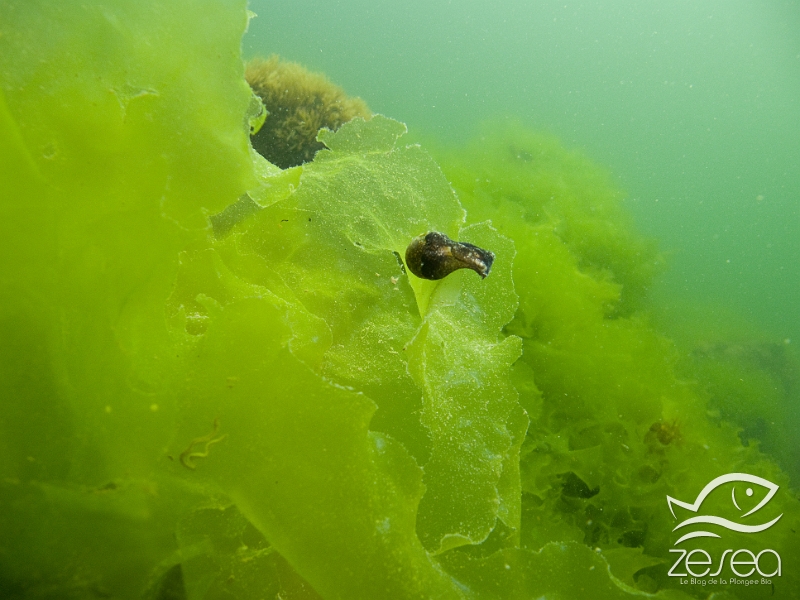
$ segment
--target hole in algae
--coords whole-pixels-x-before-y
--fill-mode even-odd
[[[633,548],[643,546],[646,535],[646,532],[642,530],[630,530],[623,533],[618,540],[618,543],[624,546]]]
[[[599,493],[600,489],[598,486],[593,489],[588,486],[582,479],[572,472],[569,472],[562,476],[564,480],[562,491],[562,495],[569,497],[586,499],[591,498]]]

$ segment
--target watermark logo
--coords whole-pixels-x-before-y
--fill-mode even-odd
[[[672,531],[683,533],[674,543],[676,547],[688,540],[699,538],[722,538],[719,534],[703,528],[687,531],[691,526],[718,526],[731,531],[747,534],[757,534],[770,528],[780,520],[783,514],[760,523],[748,524],[741,522],[768,505],[778,491],[779,486],[761,477],[744,473],[731,473],[714,478],[702,489],[693,502],[686,502],[667,496],[668,508],[677,520],[675,509],[679,507],[694,514],[678,523]],[[767,578],[781,575],[781,558],[776,551],[768,548],[762,549],[756,553],[749,549],[726,549],[716,561],[706,550],[699,548],[689,550],[678,548],[669,551],[679,556],[667,575],[675,577],[691,577],[680,582],[703,585],[726,584],[738,585],[771,584],[771,580]],[[731,519],[703,510],[703,505],[710,494],[725,484],[731,484],[731,504],[739,514]],[[730,572],[731,577],[714,579],[724,572],[726,566]],[[757,578],[751,578],[757,572]]]
[[[667,496],[667,501],[672,515],[677,518],[674,511],[675,504],[696,514],[706,498],[712,492],[721,485],[732,482],[757,485],[767,489],[766,495],[756,506],[740,516],[742,519],[755,513],[767,504],[774,496],[780,486],[760,477],[743,473],[730,473],[716,478],[709,482],[698,495],[694,502],[690,504]],[[776,523],[783,516],[782,514],[768,522],[756,525],[745,525],[718,516],[701,514],[687,519],[678,524],[673,531],[695,524],[709,524],[718,525],[733,531],[744,533],[756,533],[766,530]],[[707,531],[700,530],[687,533],[678,539],[673,545],[677,545],[686,540],[699,537],[711,537],[720,538],[717,534]],[[736,491],[738,486],[733,486],[731,492],[732,503],[738,511],[743,512],[737,500]],[[755,494],[752,487],[746,486],[745,495],[751,497]]]

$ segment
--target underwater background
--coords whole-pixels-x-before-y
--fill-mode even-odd
[[[800,301],[800,7],[797,2],[564,3],[546,2],[283,3],[231,0],[46,2],[9,0],[0,5],[0,529],[0,598],[296,599],[453,598],[799,598],[800,436]],[[277,75],[248,59],[275,54],[325,75],[353,97],[350,116],[330,89],[297,110],[300,119],[282,133],[290,146],[311,131],[311,150],[285,165],[256,142],[281,119],[268,94],[299,96],[320,82],[292,65]],[[406,247],[427,230],[491,250],[497,258],[485,280],[465,269],[433,282],[413,276]],[[688,506],[708,482],[729,473],[750,473],[767,487],[726,480],[707,498],[704,511],[761,531],[716,529],[708,536],[677,541]],[[676,547],[708,551],[726,582],[680,578],[670,573]],[[772,552],[758,565],[760,577],[739,576],[724,559],[729,548]],[[335,117],[325,130],[315,120],[326,110]]]
[[[800,202],[800,3],[792,1],[758,2],[745,0],[659,3],[618,0],[592,2],[524,1],[481,2],[477,0],[391,3],[368,1],[286,3],[253,0],[251,10],[275,19],[255,19],[243,43],[244,56],[275,53],[327,74],[350,93],[367,99],[372,109],[396,118],[440,140],[464,142],[485,119],[510,118],[559,137],[568,148],[578,148],[609,170],[626,195],[625,202],[642,231],[658,237],[661,248],[669,253],[669,268],[659,282],[666,298],[705,299],[722,310],[726,307],[762,324],[774,335],[792,339],[800,338]]]

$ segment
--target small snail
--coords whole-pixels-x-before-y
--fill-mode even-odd
[[[413,274],[420,278],[430,280],[437,280],[442,279],[454,271],[463,268],[471,269],[484,278],[489,274],[495,256],[491,251],[485,250],[468,243],[455,242],[442,233],[432,231],[413,238],[406,251],[405,258],[406,265]]]

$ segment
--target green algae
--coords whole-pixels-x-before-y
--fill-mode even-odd
[[[787,450],[768,437],[777,452],[772,459],[761,453],[756,442],[744,446],[738,432],[757,411],[763,420],[776,412],[769,409],[774,387],[762,368],[760,379],[737,364],[693,360],[691,372],[675,346],[651,327],[641,298],[662,262],[651,242],[639,239],[622,213],[619,197],[601,171],[584,159],[564,150],[555,140],[516,128],[491,127],[466,150],[438,152],[439,161],[471,216],[490,217],[498,230],[515,241],[517,252],[514,268],[515,288],[520,297],[520,309],[505,330],[523,338],[523,356],[514,368],[522,403],[533,417],[521,453],[522,492],[521,547],[536,551],[545,544],[576,540],[598,549],[620,581],[650,590],[676,585],[667,575],[672,517],[663,508],[664,495],[692,498],[712,477],[729,472],[754,472],[790,489],[790,479],[772,461],[784,458]],[[735,376],[736,384],[748,377],[750,397],[737,411],[740,419],[720,418],[719,407],[709,401],[707,389]],[[793,525],[763,533],[766,546],[785,548],[784,560],[789,561]],[[794,499],[787,491],[772,511],[795,523],[799,515]],[[794,575],[786,572],[775,588],[790,598],[795,592]],[[721,549],[716,539],[700,547]],[[750,597],[751,590],[736,590],[737,597]],[[582,232],[578,243],[573,232],[576,226]],[[688,372],[702,379],[684,379]],[[746,548],[747,539],[736,538]],[[717,402],[726,394],[718,391]]]
[[[706,397],[678,376],[675,347],[651,328],[641,307],[650,281],[662,262],[653,244],[636,236],[608,179],[587,160],[564,151],[555,140],[493,126],[475,146],[432,156],[404,141],[405,125],[380,116],[319,134],[328,149],[302,167],[280,172],[248,147],[252,96],[244,83],[238,44],[247,21],[244,2],[182,3],[92,3],[57,8],[46,3],[6,3],[0,10],[0,181],[3,189],[0,318],[4,410],[0,420],[0,590],[8,597],[255,598],[625,598],[660,589],[659,598],[687,597],[666,574],[673,523],[664,495],[690,500],[712,476],[731,471],[753,472],[789,488],[787,476],[754,444],[744,447],[732,422],[708,416]],[[462,270],[437,283],[407,275],[401,259],[410,239],[431,229],[491,249],[498,257],[488,279]],[[798,502],[786,492],[771,507],[785,516],[763,539],[780,551],[787,567],[774,586],[779,598],[794,595]],[[757,597],[750,587],[736,597]]]

